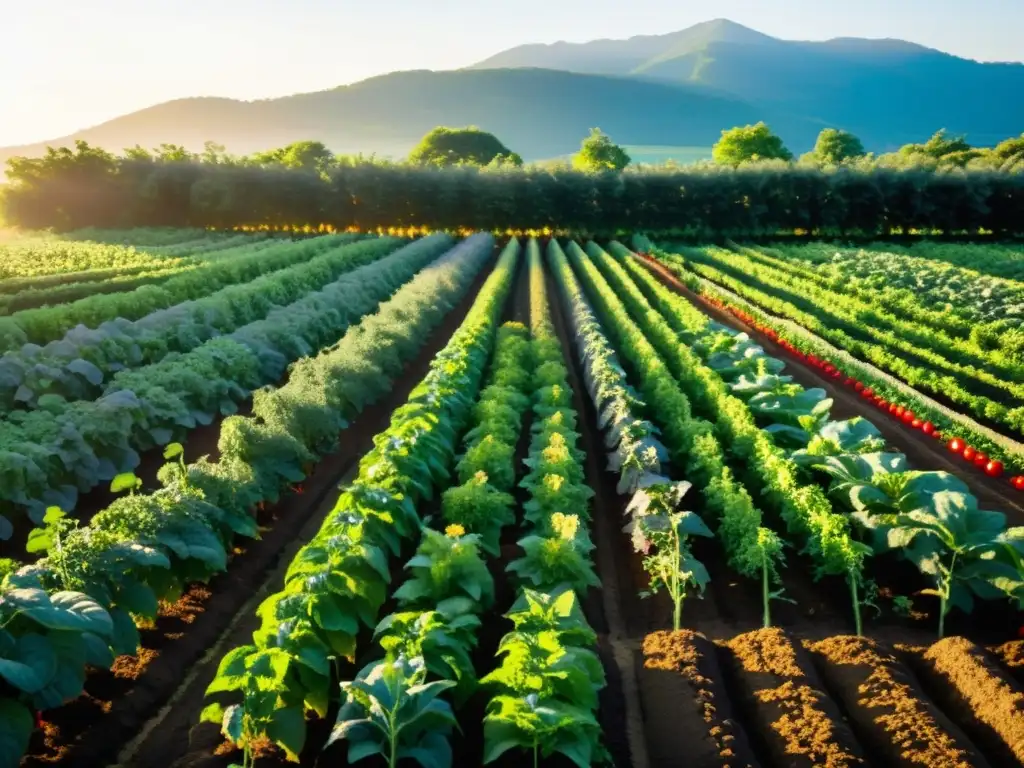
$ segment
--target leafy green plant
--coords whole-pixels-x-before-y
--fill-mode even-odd
[[[34,724],[33,712],[58,707],[80,695],[83,689],[87,665],[109,667],[115,659],[110,648],[115,625],[106,610],[87,595],[74,591],[60,591],[50,594],[45,591],[37,575],[30,572],[7,574],[0,597],[0,739],[0,764],[16,766],[28,744]]]
[[[127,490],[131,496],[143,486],[143,481],[132,472],[125,472],[115,476],[111,482],[110,489],[110,493],[121,493]]]
[[[523,749],[531,753],[535,767],[541,758],[560,753],[582,767],[606,761],[608,755],[600,743],[600,729],[594,715],[597,705],[597,692],[605,683],[603,669],[596,654],[583,646],[593,643],[593,633],[583,618],[574,592],[568,588],[550,595],[527,589],[507,616],[515,626],[515,630],[504,638],[498,653],[504,657],[501,666],[481,680],[481,685],[494,688],[498,693],[490,701],[484,723],[485,763],[493,762],[510,749]]]
[[[393,596],[404,609],[430,609],[449,597],[466,596],[480,605],[479,614],[494,604],[494,582],[480,554],[480,538],[468,533],[460,525],[450,525],[443,534],[426,528],[416,554],[405,566],[413,573]]]
[[[515,472],[513,465],[515,445],[497,440],[493,435],[487,435],[470,447],[457,466],[460,482],[467,483],[482,473],[496,490],[508,492],[514,486]]]
[[[928,506],[892,516],[888,533],[889,546],[905,549],[907,557],[925,574],[934,580],[936,588],[922,590],[922,594],[933,595],[940,599],[938,637],[943,638],[946,617],[953,606],[969,614],[973,609],[975,596],[987,600],[1007,595],[1022,601],[1024,593],[1024,527],[1007,529],[1003,513],[979,510],[974,496],[948,491],[941,491],[933,495]]]
[[[515,500],[512,495],[501,491],[491,485],[489,475],[479,470],[476,475],[462,485],[447,490],[442,494],[441,515],[446,524],[459,524],[468,532],[479,536],[481,547],[489,554],[496,556],[500,553],[500,538],[502,529],[515,521]]]
[[[631,534],[635,549],[645,555],[643,565],[650,578],[649,591],[641,595],[657,594],[661,589],[665,589],[673,603],[673,629],[680,630],[682,606],[689,590],[694,587],[701,595],[710,579],[707,569],[691,554],[689,541],[692,536],[713,537],[712,533],[697,514],[689,511],[677,511],[684,495],[692,486],[687,481],[668,485],[656,485],[636,492],[627,507],[627,513],[633,518],[625,529]]]
[[[223,736],[243,751],[242,768],[251,768],[255,761],[255,747],[264,736],[283,749],[289,760],[296,761],[305,743],[305,724],[302,699],[293,693],[290,679],[300,674],[300,669],[286,651],[274,648],[261,650],[253,646],[243,646],[232,650],[223,658],[213,681],[206,690],[206,695],[231,693],[241,697],[241,702],[224,707],[221,703],[209,704],[199,718],[204,722],[220,723]]]
[[[457,724],[450,705],[438,696],[456,684],[448,680],[426,681],[427,667],[422,658],[399,657],[372,663],[359,672],[355,680],[340,684],[345,698],[325,748],[341,740],[348,741],[348,763],[354,763],[374,755],[382,756],[390,768],[396,768],[401,760],[415,761],[425,768],[440,768],[451,765],[452,758],[448,735]]]
[[[547,533],[543,530],[535,534],[524,537],[518,543],[525,554],[508,565],[506,571],[515,575],[519,582],[541,591],[549,591],[565,585],[576,591],[585,592],[588,588],[601,586],[589,556],[594,547],[580,524],[579,516],[556,512],[550,516]]]
[[[392,614],[384,618],[377,626],[374,635],[389,658],[403,657],[408,658],[422,657],[429,673],[437,678],[455,681],[454,697],[457,706],[465,702],[477,687],[477,680],[469,652],[476,647],[480,618],[472,612],[478,605],[468,598],[456,597],[438,603],[437,610],[420,612],[415,611]]]
[[[163,458],[169,462],[161,467],[157,475],[158,481],[165,486],[177,483],[187,486],[189,481],[188,476],[188,468],[185,462],[185,452],[182,443],[173,442],[166,446],[163,453]]]

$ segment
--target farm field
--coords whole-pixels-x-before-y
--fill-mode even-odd
[[[0,249],[0,542],[0,766],[425,765],[542,765],[697,766],[1000,766],[1024,763],[1024,640],[1019,639],[1024,578],[1024,284],[1012,280],[1013,247],[942,244],[849,248],[821,244],[686,246],[634,236],[607,241],[491,236],[277,235],[134,229],[12,240]]]

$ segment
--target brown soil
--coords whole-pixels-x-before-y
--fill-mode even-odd
[[[853,636],[838,636],[808,645],[830,690],[842,703],[864,745],[886,765],[901,766],[928,766],[932,768],[984,768],[988,764],[966,738],[935,706],[924,694],[910,672],[891,654],[872,640]]]
[[[644,714],[648,731],[679,732],[687,742],[687,764],[699,768],[754,768],[759,765],[741,725],[736,721],[717,661],[714,646],[701,634],[687,630],[675,632],[663,631],[650,634],[643,641],[642,692],[647,693],[660,686],[659,680],[667,680],[677,697],[673,707],[646,707]],[[669,765],[679,754],[657,754],[652,748],[650,755],[654,765]],[[678,686],[678,677],[685,681],[685,686]],[[649,737],[652,747],[659,742]]]
[[[227,572],[215,576],[208,585],[194,585],[180,601],[162,611],[154,629],[142,631],[142,655],[117,661],[117,669],[134,673],[135,679],[124,679],[105,669],[92,672],[87,681],[87,692],[108,687],[110,680],[121,685],[104,699],[112,702],[108,715],[75,716],[67,729],[60,730],[65,752],[61,765],[91,767],[108,763],[124,748],[121,765],[167,767],[188,750],[190,733],[204,705],[204,691],[225,651],[249,641],[256,624],[255,607],[275,587],[297,548],[316,532],[335,500],[338,485],[372,444],[372,437],[386,427],[392,413],[424,375],[434,357],[465,317],[490,269],[485,267],[459,306],[450,313],[381,401],[367,408],[346,430],[339,450],[321,462],[303,484],[300,493],[289,493],[259,516],[264,532],[259,540],[245,542],[232,559]],[[47,719],[57,722],[74,703],[47,713]],[[22,768],[41,763],[34,748]],[[220,740],[214,734],[208,755]]]
[[[775,763],[788,766],[827,766],[831,768],[846,768],[857,765],[868,765],[862,749],[836,706],[824,692],[811,664],[799,647],[793,644],[781,629],[770,628],[739,635],[726,644],[732,656],[737,686],[741,691],[750,716]]]
[[[1024,689],[1001,672],[996,661],[980,647],[962,637],[950,637],[936,643],[922,653],[912,655],[926,684],[937,701],[950,716],[954,718],[986,753],[994,765],[1024,764]]]

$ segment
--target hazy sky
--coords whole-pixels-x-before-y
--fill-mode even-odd
[[[527,42],[582,41],[596,38],[665,33],[721,16],[772,35],[790,39],[826,39],[838,36],[899,37],[974,59],[1024,61],[1024,0],[685,0],[367,0],[87,0],[0,0],[0,146],[56,138],[134,110],[177,97],[208,95],[253,99],[328,88],[399,69],[450,69],[468,65],[508,47]]]

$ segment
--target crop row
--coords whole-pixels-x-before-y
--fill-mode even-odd
[[[388,389],[442,319],[463,296],[492,252],[492,238],[482,235],[466,241],[431,264],[325,353],[299,362],[284,388],[262,392],[251,417],[232,417],[222,424],[219,462],[170,463],[160,475],[165,487],[150,494],[133,494],[119,499],[81,528],[55,510],[32,544],[48,555],[33,566],[4,574],[0,611],[0,639],[6,679],[18,693],[13,697],[0,697],[0,705],[11,728],[1,740],[0,766],[16,765],[31,730],[33,710],[56,707],[81,693],[85,663],[109,667],[114,654],[134,653],[139,639],[131,616],[141,621],[155,618],[159,599],[173,600],[186,583],[224,569],[234,536],[257,536],[252,511],[302,479],[311,462],[335,449],[347,422]],[[14,676],[20,665],[32,668],[33,675]]]
[[[185,354],[171,354],[159,363],[115,374],[104,395],[95,401],[66,402],[58,399],[33,412],[11,414],[0,426],[0,473],[5,479],[0,495],[7,508],[26,509],[37,523],[44,508],[54,504],[70,511],[79,493],[138,466],[140,452],[164,445],[198,424],[209,424],[217,414],[232,414],[256,387],[279,381],[290,362],[313,353],[342,334],[347,327],[370,311],[452,243],[448,235],[435,235],[408,245],[390,256],[347,273],[333,283],[286,306],[276,307],[264,318],[244,326],[226,336],[215,338]]]
[[[903,382],[822,339],[796,322],[769,313],[753,302],[716,283],[701,277],[684,266],[681,259],[652,245],[646,238],[634,237],[634,244],[641,252],[656,255],[656,261],[649,262],[659,270],[665,270],[705,301],[732,314],[767,335],[802,362],[821,367],[826,374],[856,389],[861,396],[868,389],[874,404],[886,404],[885,412],[900,419],[910,413],[921,422],[917,426],[912,418],[906,423],[923,428],[929,424],[931,437],[947,439],[958,438],[1017,472],[1024,472],[1024,445],[976,422],[968,416],[953,410],[927,397]]]
[[[285,238],[268,239],[260,234],[251,234],[228,239],[224,238],[199,241],[188,248],[183,256],[163,256],[133,267],[115,267],[33,277],[0,279],[0,314],[5,315],[35,308],[73,302],[94,295],[125,292],[147,285],[158,285],[187,272],[202,269],[220,260],[232,258],[283,243]]]
[[[91,295],[68,304],[25,310],[0,319],[0,350],[8,352],[29,343],[44,344],[59,338],[77,325],[92,327],[117,318],[136,320],[152,312],[192,299],[199,298],[229,285],[245,282],[264,274],[292,265],[354,239],[353,235],[332,235],[295,242],[271,240],[253,242],[221,253],[220,257],[196,269],[178,275],[160,285],[147,286],[121,293]]]
[[[726,453],[711,423],[694,416],[690,402],[646,333],[636,322],[614,289],[578,245],[571,242],[566,250],[604,329],[638,385],[647,418],[660,428],[671,464],[699,489],[706,511],[717,518],[717,536],[732,565],[740,574],[763,581],[765,600],[765,622],[769,621],[769,600],[778,596],[778,591],[770,588],[779,582],[778,566],[783,561],[782,540],[764,523],[762,511],[755,506],[750,494],[728,465]],[[664,325],[664,320],[653,313],[647,318],[654,324]]]
[[[519,485],[526,490],[523,521],[527,533],[517,544],[523,555],[507,566],[518,587],[517,596],[507,616],[514,626],[499,643],[500,664],[480,681],[490,692],[484,724],[484,763],[491,763],[510,750],[526,754],[533,764],[561,753],[580,768],[607,761],[597,717],[598,693],[605,685],[604,669],[595,651],[596,637],[581,611],[579,596],[599,585],[590,556],[594,548],[589,535],[591,489],[585,483],[573,397],[561,346],[552,325],[539,246],[531,239],[527,251],[530,284],[533,373],[531,437],[526,462],[528,472]]]
[[[785,364],[766,355],[744,335],[709,325],[704,337],[690,346],[728,385],[729,392],[750,410],[733,409],[743,419],[754,419],[799,470],[790,477],[804,488],[790,486],[790,500],[805,500],[816,495],[806,482],[812,478],[826,485],[830,503],[806,516],[793,515],[797,508],[784,497],[781,512],[792,534],[799,534],[821,573],[847,573],[860,632],[859,605],[866,598],[855,589],[864,583],[859,560],[869,556],[898,555],[910,560],[935,587],[924,592],[939,598],[939,635],[943,633],[945,618],[953,606],[969,613],[976,599],[1019,599],[1024,593],[1024,549],[1018,540],[1023,529],[1007,528],[1005,514],[979,509],[977,500],[961,480],[945,472],[911,471],[904,454],[888,451],[876,428],[862,417],[840,422],[829,419],[831,402],[819,388],[807,390],[781,374]],[[652,293],[661,293],[668,311],[690,316],[690,327],[700,318],[682,299],[660,291],[653,279],[644,281]],[[620,257],[630,258],[629,252],[619,246]],[[747,450],[740,439],[736,447],[741,453]],[[760,457],[755,452],[752,463],[756,466]],[[725,393],[719,384],[717,400]]]
[[[741,257],[727,254],[719,249],[688,250],[684,263],[697,273],[736,292],[775,314],[789,318],[853,354],[890,372],[911,386],[925,390],[965,408],[974,416],[1001,425],[1012,434],[1024,434],[1024,406],[1013,407],[1014,399],[1006,405],[999,401],[1010,397],[1020,400],[1024,393],[1022,386],[1013,380],[990,373],[978,363],[958,362],[955,357],[960,346],[974,346],[961,340],[952,340],[937,330],[918,327],[912,323],[896,320],[889,323],[884,313],[856,300],[816,287],[808,281],[797,283]],[[1019,373],[1013,370],[1012,375],[1019,379]],[[929,364],[925,368],[918,360]]]
[[[297,263],[260,276],[248,282],[230,285],[202,298],[190,300],[148,314],[136,321],[121,319],[103,322],[95,329],[75,328],[60,339],[42,347],[32,344],[0,356],[0,404],[5,410],[37,408],[41,399],[56,395],[68,400],[94,399],[102,393],[114,373],[155,363],[172,353],[186,353],[207,341],[265,317],[274,308],[293,303],[308,293],[318,290],[352,270],[391,253],[403,244],[399,238],[379,238],[330,248]]]
[[[1021,381],[1021,347],[1024,337],[1020,332],[1021,316],[1024,312],[1024,291],[1015,283],[891,254],[877,254],[861,251],[847,254],[844,261],[838,253],[829,264],[815,268],[799,258],[807,250],[821,249],[821,245],[787,249],[745,248],[732,244],[732,249],[768,269],[794,277],[798,281],[809,281],[828,291],[852,298],[862,310],[869,305],[873,312],[862,316],[873,326],[885,326],[902,337],[920,341],[922,329],[926,329],[931,347],[946,359],[968,365],[978,365],[1013,381]]]
[[[839,249],[819,243],[800,246],[748,249],[742,252],[752,255],[758,253],[771,259],[771,263],[799,270],[798,274],[826,282],[833,289],[850,292],[879,304],[894,313],[927,325],[934,324],[954,336],[990,341],[1013,352],[1015,346],[1003,344],[1007,337],[995,336],[997,329],[1019,328],[1024,317],[1024,291],[1019,283],[921,257],[913,257],[888,251]],[[1006,321],[989,327],[996,320]]]
[[[332,697],[332,661],[346,659],[353,662],[361,627],[375,628],[390,582],[389,560],[417,539],[447,549],[458,564],[458,538],[425,531],[417,507],[432,499],[448,477],[460,434],[468,425],[519,257],[519,244],[511,241],[462,324],[434,360],[425,378],[411,391],[407,403],[394,411],[389,427],[374,439],[375,447],[360,460],[357,477],[344,490],[317,534],[298,552],[288,568],[283,589],[267,598],[257,610],[262,626],[253,634],[253,644],[235,649],[224,657],[207,694],[228,694],[235,700],[226,708],[216,701],[204,710],[203,719],[221,723],[224,736],[243,749],[248,766],[254,740],[265,736],[294,758],[305,744],[305,709],[324,717]],[[452,721],[450,709],[435,698],[450,685],[442,681],[423,683],[427,670],[420,656],[374,666],[342,690],[349,695],[338,718],[366,703],[375,717],[339,722],[333,738],[362,736],[353,758],[378,752],[382,716],[385,726],[398,716],[397,706],[422,716],[422,728],[410,723],[403,736],[428,749],[438,749]],[[430,584],[432,560],[418,556],[408,563],[414,578],[421,575]],[[399,733],[387,730],[385,737],[393,758]]]

